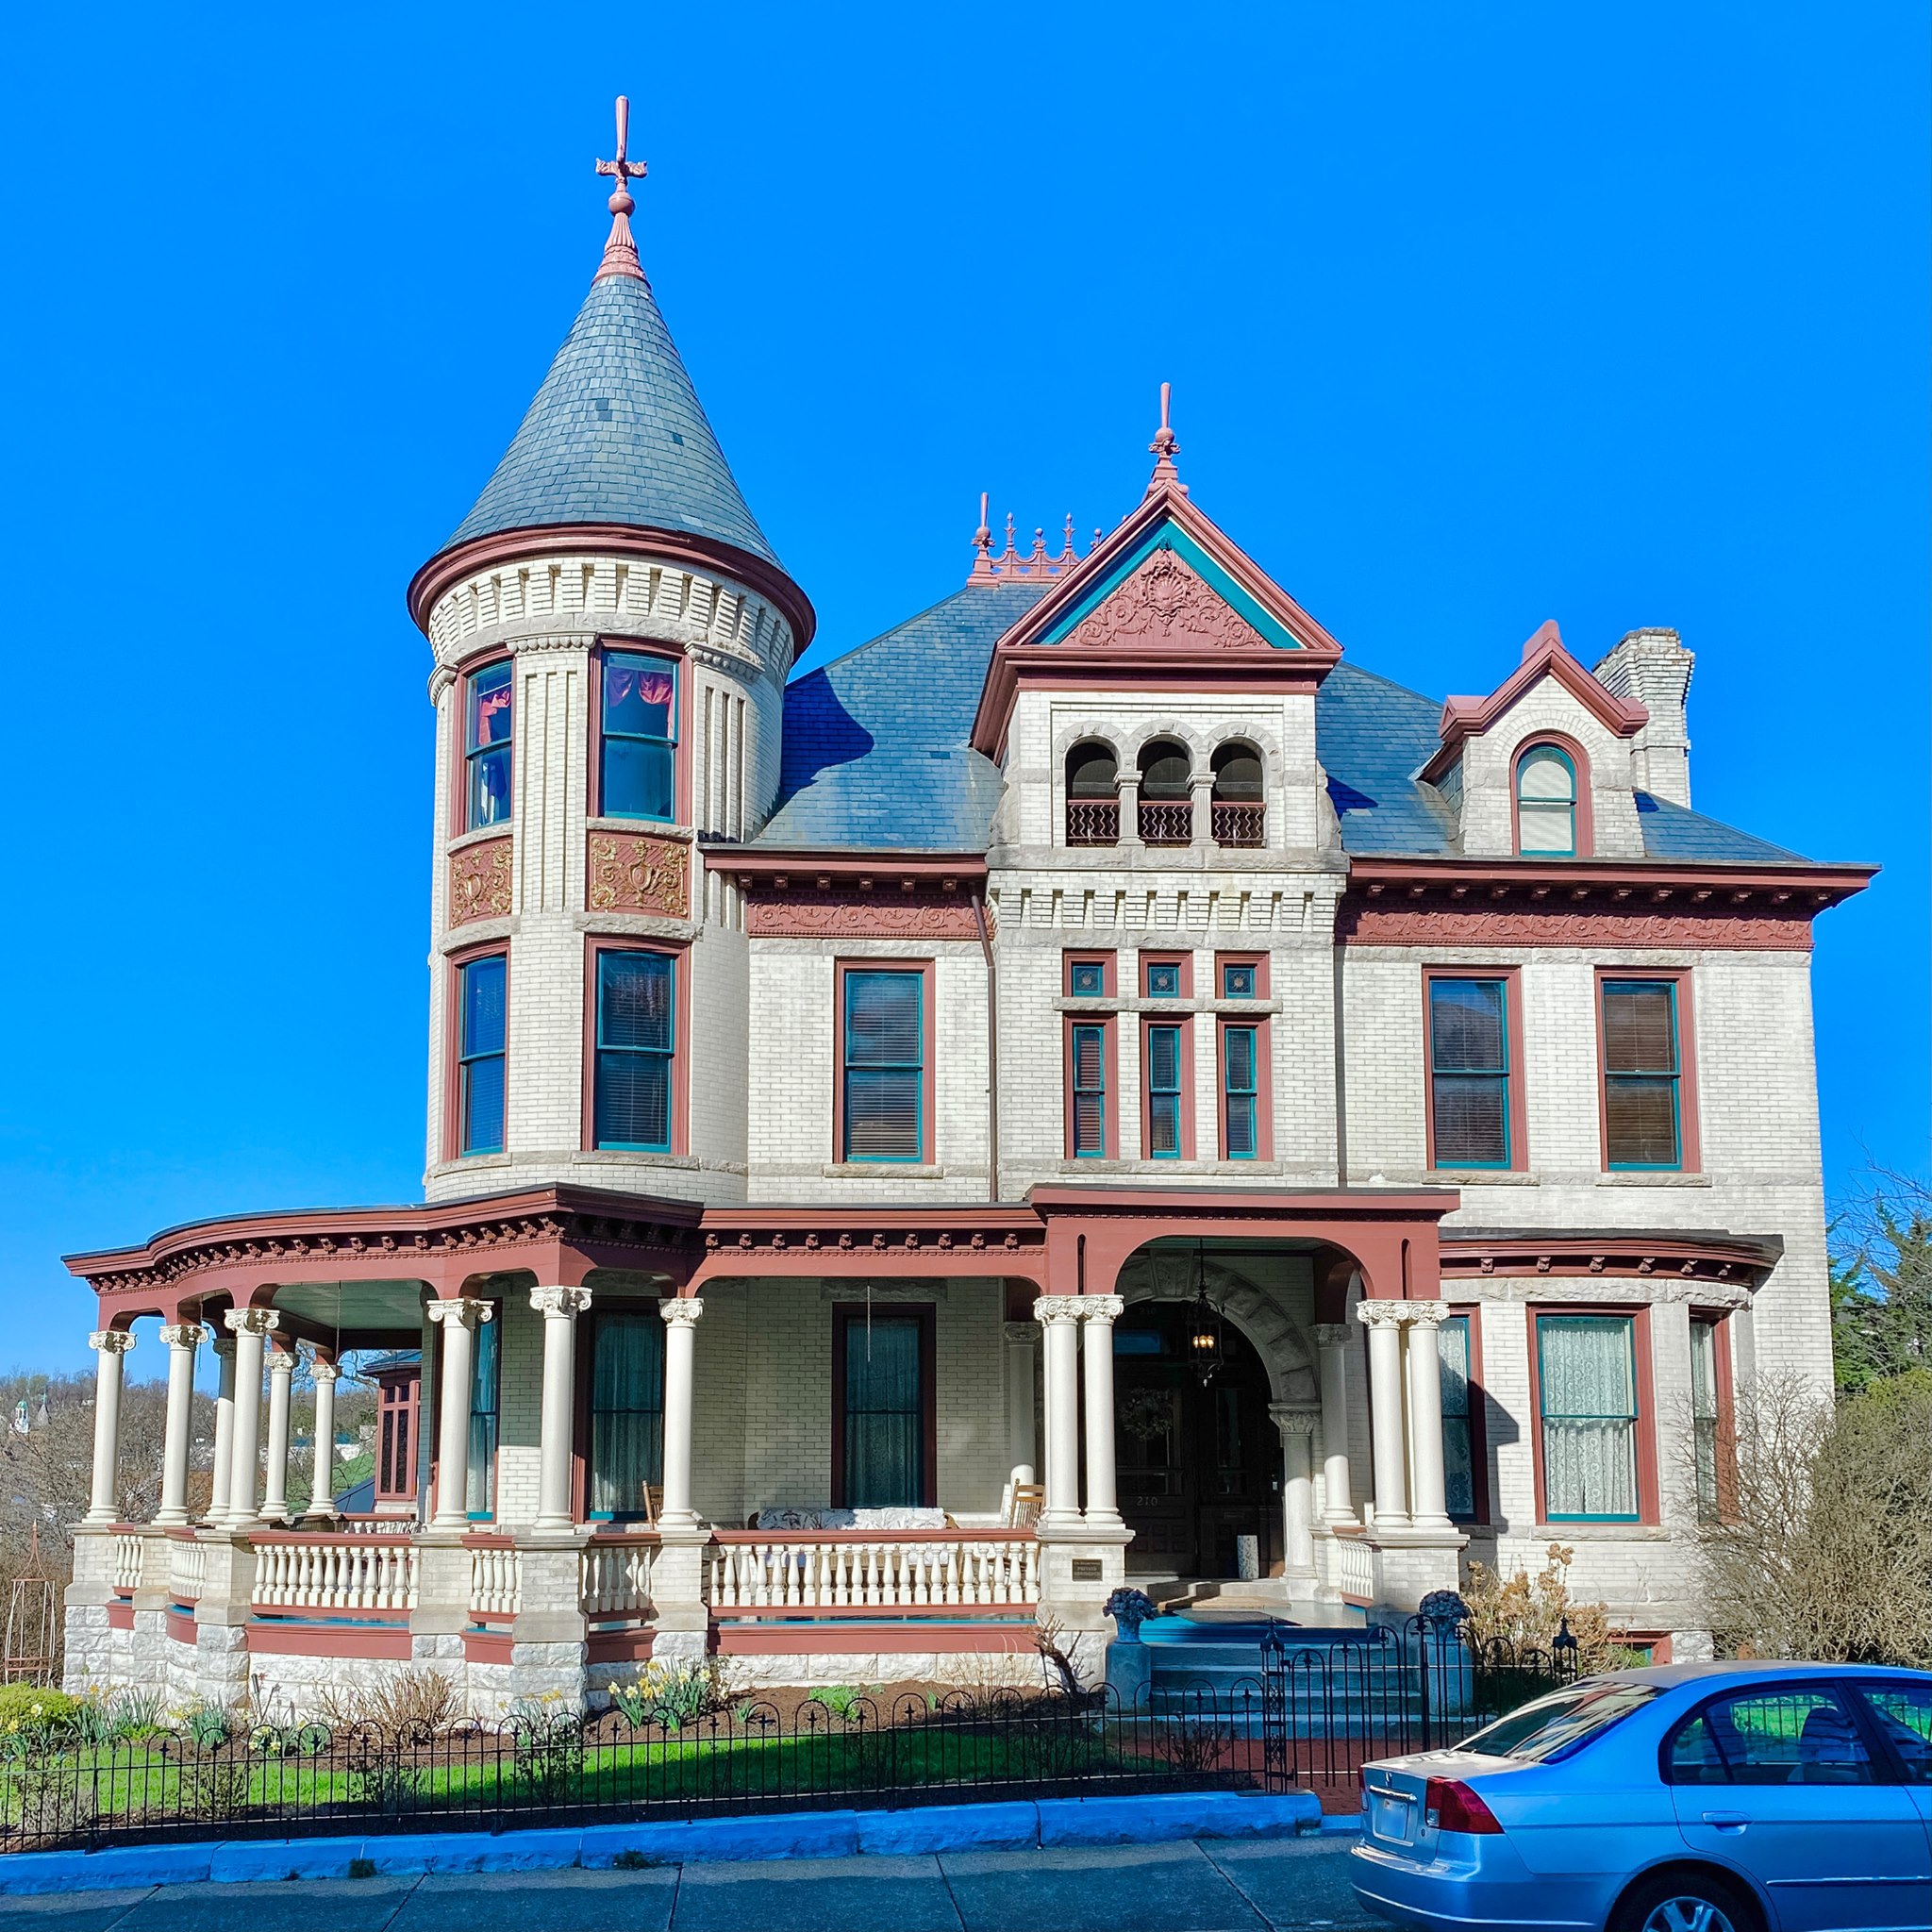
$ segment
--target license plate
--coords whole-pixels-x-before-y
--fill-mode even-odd
[[[1412,1840],[1414,1831],[1414,1806],[1408,1798],[1372,1790],[1369,1796],[1369,1829],[1373,1836],[1406,1844]]]

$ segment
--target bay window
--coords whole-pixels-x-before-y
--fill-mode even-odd
[[[507,957],[492,953],[466,961],[457,971],[458,1038],[457,1120],[457,1151],[461,1156],[502,1152],[505,1142],[507,1003]]]
[[[459,830],[468,831],[507,823],[509,819],[512,768],[513,668],[509,660],[501,660],[471,675],[465,684],[463,802]]]
[[[669,954],[605,948],[596,953],[595,1022],[592,1145],[597,1148],[668,1153],[674,1148],[676,958]]]
[[[1640,1485],[1637,1321],[1632,1315],[1542,1313],[1534,1316],[1539,1398],[1539,1440],[1545,1521],[1640,1521],[1643,1512]]]
[[[677,665],[673,659],[612,650],[603,657],[600,727],[599,813],[604,816],[670,822],[675,817],[675,754],[677,735]]]

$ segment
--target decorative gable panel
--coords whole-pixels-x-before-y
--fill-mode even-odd
[[[1088,613],[1079,617],[1058,641],[1072,646],[1105,647],[1112,645],[1204,647],[1225,649],[1271,649],[1266,639],[1181,558],[1171,541],[1161,541],[1133,570],[1124,582]]]

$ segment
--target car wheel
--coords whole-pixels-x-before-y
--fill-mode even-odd
[[[1624,1895],[1611,1920],[1612,1932],[1759,1932],[1761,1921],[1754,1906],[1737,1888],[1714,1873],[1682,1870],[1660,1873],[1641,1882]]]

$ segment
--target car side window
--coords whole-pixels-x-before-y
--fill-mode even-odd
[[[1851,1710],[1838,1691],[1825,1685],[1786,1685],[1743,1690],[1707,1705],[1674,1732],[1665,1749],[1669,1781],[1674,1784],[1776,1785],[1781,1784],[1864,1785],[1874,1781],[1871,1758]]]
[[[1932,1784],[1932,1684],[1901,1680],[1860,1680],[1854,1688],[1874,1718],[1903,1770],[1905,1781],[1911,1784]]]

